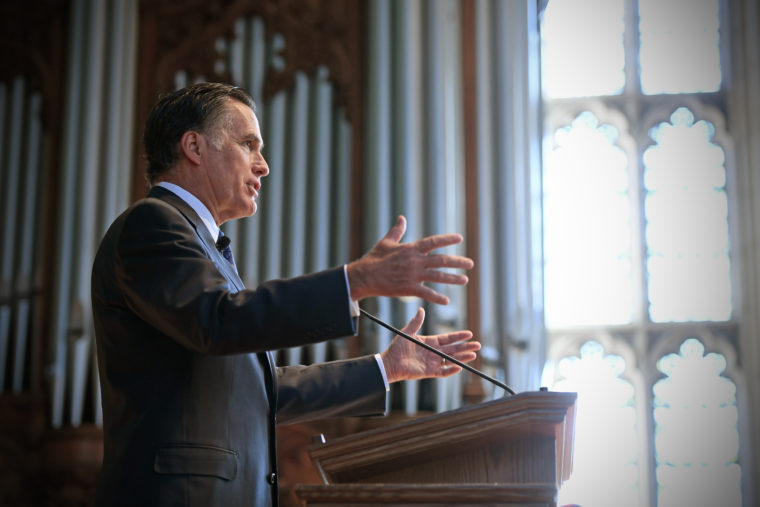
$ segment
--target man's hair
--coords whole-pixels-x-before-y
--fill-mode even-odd
[[[168,171],[179,159],[179,143],[185,132],[193,130],[209,135],[222,125],[226,102],[236,100],[255,110],[255,105],[251,95],[239,87],[220,83],[199,83],[172,92],[162,96],[149,115],[144,132],[144,144],[147,162],[146,179],[151,186],[160,175]]]

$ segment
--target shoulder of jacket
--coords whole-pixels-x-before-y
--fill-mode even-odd
[[[154,222],[160,222],[164,220],[173,221],[180,220],[189,221],[189,218],[179,209],[171,203],[155,197],[148,197],[139,200],[132,204],[123,214],[123,219],[127,222],[137,222],[136,225],[142,226],[146,226]]]

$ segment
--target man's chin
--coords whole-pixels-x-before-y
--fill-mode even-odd
[[[252,196],[246,196],[247,198],[243,201],[240,202],[240,212],[241,218],[252,217],[257,211],[257,204],[255,198]]]
[[[253,206],[248,207],[244,209],[242,208],[237,212],[232,217],[225,221],[235,220],[250,217],[254,215],[257,211],[257,207],[255,203],[253,203]]]

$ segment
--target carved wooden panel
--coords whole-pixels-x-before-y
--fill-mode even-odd
[[[91,426],[84,426],[76,428],[52,429],[46,427],[46,405],[43,394],[0,394],[0,487],[0,505],[7,507],[53,506],[58,507],[84,507],[92,504],[96,479],[102,460],[103,453],[102,430]]]
[[[9,83],[18,76],[24,77],[30,90],[42,92],[43,96],[43,123],[47,126],[54,125],[58,117],[57,111],[62,93],[62,69],[64,50],[64,32],[69,2],[65,0],[43,0],[32,2],[17,0],[6,0],[0,3],[0,51],[3,63],[0,67],[0,81]]]
[[[156,78],[156,89],[160,91],[171,89],[173,76],[178,70],[186,70],[193,76],[203,75],[211,78],[224,79],[230,76],[215,72],[215,63],[224,56],[217,52],[214,42],[218,37],[230,35],[235,21],[244,17],[258,16],[264,20],[268,34],[281,33],[287,42],[282,51],[285,65],[283,69],[270,72],[266,79],[264,100],[292,85],[294,73],[300,71],[309,72],[324,64],[330,71],[330,80],[340,87],[343,102],[347,103],[353,86],[352,55],[358,48],[352,39],[357,21],[357,0],[154,0],[141,2],[141,15],[145,31],[142,41],[154,52],[154,67],[151,73]],[[146,33],[153,29],[157,29],[155,33]]]
[[[312,445],[308,451],[323,479],[323,485],[299,485],[294,493],[309,506],[356,505],[500,505],[531,507],[556,505],[557,492],[563,481],[569,478],[572,467],[576,393],[533,392],[462,408]]]
[[[0,505],[11,507],[37,505],[39,498],[39,492],[35,485],[35,450],[38,446],[45,428],[43,396],[0,394],[0,454]]]
[[[103,457],[103,438],[102,429],[88,425],[75,428],[71,427],[48,431],[42,440],[38,453],[38,464],[36,477],[39,484],[44,484],[39,505],[43,507],[83,507],[91,505],[95,494],[96,481]]]
[[[309,452],[326,484],[353,483],[550,483],[558,487],[569,478],[572,467],[573,435],[576,394],[555,392],[526,392],[513,396],[402,423],[394,426],[341,438],[309,447]]]
[[[361,102],[361,56],[362,48],[360,30],[361,8],[359,0],[141,0],[140,8],[138,104],[137,127],[139,140],[150,109],[159,95],[174,88],[174,77],[179,70],[186,71],[190,80],[201,76],[207,80],[232,81],[227,72],[219,73],[217,62],[223,59],[215,44],[220,37],[231,36],[236,20],[256,16],[263,20],[268,35],[281,34],[286,42],[280,53],[285,65],[280,69],[269,69],[264,79],[264,96],[255,99],[265,100],[292,86],[295,73],[300,71],[308,73],[323,65],[329,70],[329,80],[337,86],[337,98],[344,107],[350,120],[356,120]],[[143,165],[141,148],[135,173],[135,198],[144,195],[142,181]]]
[[[334,418],[314,421],[306,423],[279,426],[277,430],[277,440],[279,503],[281,507],[302,507],[303,503],[296,494],[296,489],[306,484],[317,485],[324,483],[314,463],[309,456],[307,449],[314,442],[316,437],[320,435],[329,442],[337,438],[375,429],[386,427],[407,421],[413,418],[403,413],[393,412],[384,417],[342,418]]]

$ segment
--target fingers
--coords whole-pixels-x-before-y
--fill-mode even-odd
[[[456,344],[460,342],[466,342],[471,339],[472,339],[473,335],[471,331],[467,330],[463,330],[429,337],[436,340],[439,346],[444,346],[452,344]],[[478,348],[480,348],[479,342],[467,342],[473,344],[478,344]]]
[[[416,335],[420,331],[425,315],[424,309],[420,307],[412,318],[402,330],[404,332],[411,335]]]
[[[470,341],[473,336],[472,332],[467,330],[463,330],[444,334],[424,337],[419,337],[441,351],[462,363],[468,363],[476,359],[477,355],[476,352],[481,349],[481,344],[476,341]],[[435,376],[442,376],[444,377],[456,374],[462,370],[460,366],[445,361],[441,361],[438,356],[432,357],[428,360],[434,361],[435,365],[433,369]]]
[[[435,373],[435,377],[448,377],[456,374],[462,371],[462,367],[456,364],[453,364],[448,361],[444,363],[438,363],[437,371]],[[454,354],[448,354],[462,363],[468,363],[472,361],[477,357],[474,351],[467,352],[462,352]]]
[[[435,255],[425,255],[425,265],[429,268],[443,268],[466,269],[471,269],[474,265],[473,260],[467,257],[455,255],[448,255],[439,254]]]
[[[453,233],[443,234],[426,237],[414,242],[419,251],[426,254],[436,249],[461,243],[463,241],[463,237],[459,234]]]
[[[400,244],[407,228],[405,216],[399,215],[395,224],[381,240],[364,256],[358,260],[348,264],[346,268],[352,299],[357,300],[375,296],[399,297],[410,296],[418,297],[433,303],[444,305],[449,304],[449,298],[426,286],[428,284],[466,285],[469,281],[467,276],[450,272],[451,270],[470,269],[474,266],[473,260],[465,256],[441,254],[428,255],[432,250],[459,243],[464,239],[458,234],[443,234],[427,237],[415,242]]]
[[[411,289],[411,295],[415,296],[434,303],[442,305],[449,305],[449,298],[427,286],[423,283],[436,283],[452,285],[466,285],[470,279],[466,275],[443,272],[435,269],[428,269],[421,274],[419,284]]]
[[[463,363],[468,363],[476,359],[478,350],[480,349],[480,344],[476,342],[467,342],[463,344],[455,347],[440,348],[441,351]]]
[[[437,348],[448,355],[456,359],[462,363],[468,363],[476,359],[477,355],[476,352],[481,349],[481,344],[476,341],[469,341],[473,336],[470,331],[459,331],[446,334],[428,337],[427,338],[437,343]],[[441,362],[438,369],[439,371],[438,375],[445,376],[453,375],[463,370],[460,366],[446,362]]]
[[[454,285],[463,285],[467,284],[469,280],[467,276],[465,275],[449,273],[435,270],[427,270],[423,275],[423,280],[426,282],[430,282]]]
[[[460,234],[453,233],[430,236],[419,240],[415,243],[422,253],[428,253],[433,250],[444,247],[460,243],[464,240]],[[386,234],[383,239],[391,240],[395,242],[399,242],[405,233],[407,227],[406,218],[402,215],[398,215],[396,222]]]
[[[388,232],[383,239],[387,239],[396,242],[400,242],[401,238],[402,238],[406,231],[406,220],[404,216],[400,215],[392,228]]]
[[[463,363],[468,363],[476,359],[477,355],[475,351],[463,351],[452,354],[448,354]]]
[[[451,285],[465,285],[469,282],[469,278],[465,275],[455,274],[430,270],[425,272],[418,283],[408,288],[406,295],[411,296],[418,297],[427,301],[441,305],[448,305],[450,301],[448,297],[424,284],[427,283],[437,283]]]
[[[416,288],[416,290],[410,291],[412,295],[433,303],[441,305],[448,305],[450,301],[448,297],[430,288],[420,284]]]

